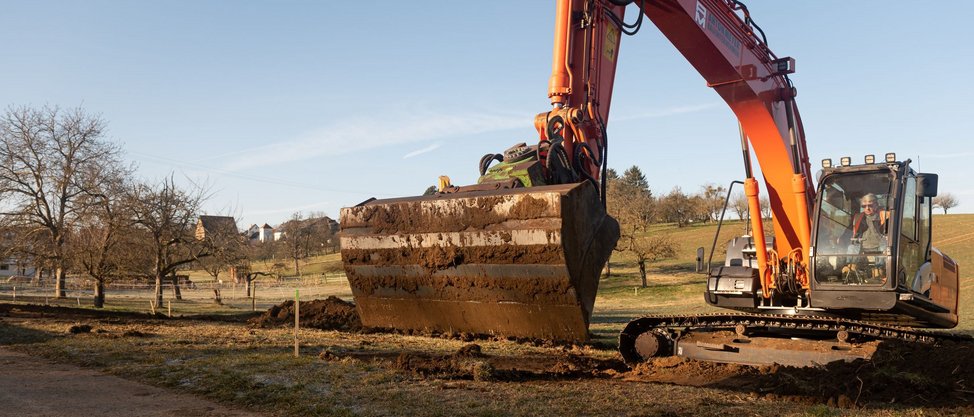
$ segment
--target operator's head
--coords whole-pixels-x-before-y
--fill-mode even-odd
[[[877,199],[875,195],[870,193],[863,196],[860,201],[861,205],[862,212],[867,214],[871,214],[876,213],[878,209],[877,205],[878,203]]]

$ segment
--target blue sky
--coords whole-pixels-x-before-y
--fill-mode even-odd
[[[550,68],[554,5],[552,1],[455,2],[195,1],[150,2],[1,1],[0,38],[4,40],[4,65],[0,65],[0,104],[79,106],[108,120],[111,139],[121,142],[143,178],[154,181],[173,172],[180,181],[207,182],[212,193],[206,211],[237,215],[241,228],[253,223],[278,224],[296,211],[317,211],[336,218],[340,208],[368,199],[419,194],[444,173],[460,184],[476,181],[476,163],[484,153],[501,151],[516,142],[534,142],[533,115],[549,109],[546,91]],[[974,212],[974,184],[971,175],[974,88],[967,80],[974,62],[973,2],[787,1],[746,1],[777,55],[797,58],[794,76],[812,160],[894,152],[917,161],[921,170],[941,174],[940,190],[960,197],[958,212]],[[677,185],[690,192],[709,182],[724,184],[743,176],[735,119],[723,103],[649,21],[635,37],[623,37],[609,131],[611,143],[609,165],[621,171],[632,165],[640,166],[659,195]]]

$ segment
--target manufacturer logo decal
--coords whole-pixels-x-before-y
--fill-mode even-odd
[[[736,56],[740,55],[742,47],[742,43],[720,20],[718,15],[711,15],[699,0],[697,0],[695,10],[694,19],[699,26],[726,47],[727,51]]]
[[[696,4],[695,19],[698,24],[701,28],[705,28],[707,20],[707,9],[698,1]]]

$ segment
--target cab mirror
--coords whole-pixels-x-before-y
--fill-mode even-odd
[[[922,173],[917,175],[917,184],[916,193],[918,197],[936,197],[938,192],[938,174]]]
[[[704,268],[704,260],[705,250],[702,246],[696,249],[696,268],[695,273],[702,273]]]

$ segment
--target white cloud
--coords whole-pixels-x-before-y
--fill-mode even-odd
[[[627,121],[652,118],[659,118],[697,112],[703,111],[722,106],[723,102],[712,102],[703,104],[678,106],[662,109],[657,109],[621,115],[617,117],[610,115],[609,119],[611,124],[612,121]]]
[[[426,153],[430,152],[439,148],[443,144],[439,143],[435,143],[426,147],[410,152],[403,156],[403,159],[407,159]]]
[[[227,161],[222,168],[231,171],[288,163],[315,158],[340,155],[384,147],[462,135],[470,135],[512,129],[531,125],[531,116],[479,112],[448,114],[430,111],[418,110],[409,112],[383,113],[370,117],[361,117],[337,122],[295,138],[235,152],[227,155]]]
[[[310,159],[341,155],[384,147],[465,135],[532,127],[531,113],[502,113],[481,111],[450,114],[426,109],[410,109],[410,111],[381,112],[369,117],[360,117],[339,121],[291,139],[251,148],[237,150],[220,156],[226,161],[220,169],[232,171],[290,163]],[[707,110],[719,106],[719,102],[682,106],[653,110],[614,117],[613,121],[623,121],[664,117]],[[405,154],[404,160],[435,149],[441,144],[436,144]]]

